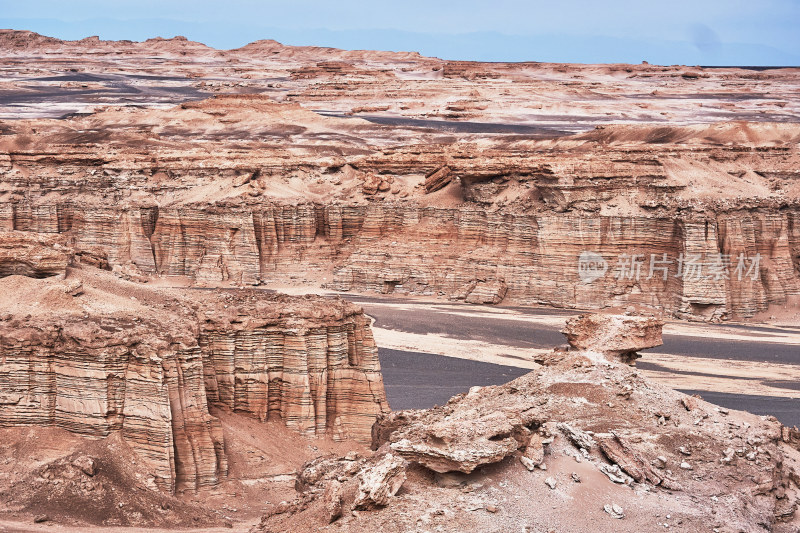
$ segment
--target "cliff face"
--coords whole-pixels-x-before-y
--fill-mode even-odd
[[[321,116],[294,104],[280,104],[260,96],[229,96],[167,110],[133,111],[114,109],[64,121],[20,121],[3,124],[0,155],[0,229],[64,235],[79,252],[133,280],[178,276],[197,284],[322,283],[332,289],[438,295],[475,302],[507,302],[587,309],[635,305],[683,318],[711,320],[748,317],[800,295],[800,188],[798,182],[800,129],[794,124],[733,123],[687,126],[607,125],[586,133],[549,138],[509,133],[479,135],[412,126],[380,126],[361,120]]]
[[[55,426],[83,435],[103,437],[117,431],[150,465],[155,483],[166,490],[198,489],[215,485],[228,471],[221,426],[209,412],[209,404],[249,414],[261,420],[276,419],[305,435],[368,440],[375,417],[387,409],[376,349],[365,317],[352,305],[330,299],[271,297],[256,293],[199,297],[189,301],[139,289],[132,292],[128,284],[114,281],[114,276],[71,271],[71,276],[83,280],[81,292],[73,296],[74,279],[67,282],[8,277],[0,281],[11,300],[0,324],[0,426]]]
[[[377,350],[366,317],[351,307],[343,306],[332,319],[291,318],[289,310],[283,311],[285,318],[279,319],[260,317],[252,308],[220,324],[219,317],[207,317],[202,324],[199,339],[205,367],[205,386],[210,402],[236,411],[250,414],[263,421],[277,416],[290,428],[309,436],[331,434],[335,439],[352,438],[365,441],[370,439],[371,426],[377,415],[387,409]],[[323,298],[308,303],[317,306],[329,305]]]
[[[466,298],[470,287],[479,281],[501,280],[507,285],[507,301],[570,308],[640,305],[685,318],[749,317],[800,292],[797,264],[800,253],[799,209],[738,209],[715,214],[676,216],[588,216],[580,214],[513,214],[478,205],[447,208],[402,205],[339,206],[312,205],[209,208],[103,208],[81,209],[67,205],[16,209],[13,227],[56,229],[58,213],[69,213],[70,225],[62,228],[75,239],[77,249],[105,253],[111,265],[125,266],[146,276],[185,276],[200,285],[232,281],[250,284],[291,277],[313,281],[312,271],[333,267],[334,275],[328,286],[336,290],[411,293]],[[585,253],[596,254],[604,263],[599,276],[586,278],[579,269]]]
[[[124,439],[146,460],[151,463],[154,480],[164,489],[211,486],[226,472],[221,429],[209,413],[203,384],[202,361],[198,345],[191,337],[176,339],[158,333],[163,327],[152,323],[140,324],[127,321],[99,320],[42,324],[13,320],[0,327],[0,351],[3,360],[0,382],[4,403],[0,416],[0,424],[4,427],[20,425],[55,426],[83,435],[104,437],[121,430]]]
[[[800,286],[792,261],[793,255],[789,232],[797,212],[781,213],[743,211],[689,220],[673,217],[516,216],[477,209],[453,210],[403,210],[383,216],[376,230],[364,229],[357,249],[335,273],[334,287],[344,290],[406,291],[461,296],[464,287],[474,280],[503,279],[508,287],[507,298],[521,303],[587,308],[632,304],[655,308],[684,317],[751,316],[771,303],[784,303],[788,295],[798,294]],[[585,253],[595,254],[604,263],[597,277],[583,277],[580,266]],[[690,258],[699,266],[695,272],[687,271]],[[741,274],[736,271],[740,257],[746,262]],[[381,246],[390,239],[403,244],[387,247]],[[749,275],[747,270],[756,260],[761,262]],[[725,269],[711,270],[720,261]]]

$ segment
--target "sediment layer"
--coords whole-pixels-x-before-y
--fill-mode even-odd
[[[35,280],[12,275],[0,281],[11,302],[0,320],[0,427],[27,425],[59,427],[83,435],[103,437],[117,431],[151,466],[154,482],[166,490],[198,489],[213,486],[228,473],[221,425],[209,412],[210,405],[245,413],[263,420],[278,420],[304,435],[368,441],[375,417],[388,409],[376,349],[366,318],[357,307],[335,299],[270,296],[260,291],[173,297],[117,280],[110,274],[72,269],[67,280]],[[80,292],[74,289],[80,279]]]
[[[56,231],[59,217],[71,221],[60,229],[74,238],[77,250],[100,251],[111,265],[130,267],[145,276],[184,276],[200,286],[228,281],[249,284],[293,278],[314,280],[309,271],[333,268],[333,279],[326,284],[335,290],[390,292],[458,297],[475,281],[503,280],[508,288],[506,298],[512,302],[570,308],[640,305],[687,318],[749,317],[800,292],[796,263],[800,247],[800,209],[750,209],[683,217],[607,216],[590,217],[572,213],[531,215],[502,213],[482,206],[467,205],[456,208],[422,207],[418,205],[375,205],[349,206],[314,205],[211,208],[195,207],[147,208],[83,208],[60,204],[51,206],[14,206],[13,228],[39,228]],[[607,270],[598,279],[583,280],[579,263],[582,252],[596,253],[606,261]],[[681,260],[699,265],[699,271],[680,276]]]

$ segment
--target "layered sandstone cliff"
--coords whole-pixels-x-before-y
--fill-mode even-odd
[[[260,292],[184,295],[147,290],[97,271],[72,269],[66,281],[35,280],[18,276],[2,278],[5,312],[0,323],[0,427],[27,425],[59,427],[83,435],[102,437],[116,432],[150,464],[154,482],[166,490],[198,489],[215,485],[228,472],[221,425],[208,411],[212,405],[251,415],[263,421],[276,420],[306,435],[368,440],[375,416],[387,410],[377,353],[367,321],[358,308],[336,299],[273,297]],[[81,292],[73,289],[80,282]]]
[[[633,66],[605,100],[593,91],[609,90],[607,71],[583,73],[571,86],[544,75],[569,71],[559,67],[444,63],[411,55],[349,53],[332,50],[294,49],[276,43],[259,43],[235,52],[244,63],[257,52],[276,56],[270,68],[293,73],[282,89],[268,95],[222,95],[168,109],[133,110],[113,107],[65,120],[5,121],[0,131],[0,229],[60,234],[73,242],[79,253],[98,258],[127,278],[184,277],[197,285],[303,283],[340,290],[426,294],[486,303],[501,301],[572,308],[642,307],[689,319],[747,318],[800,295],[800,129],[782,114],[796,104],[774,101],[798,76],[793,69],[760,75],[734,69],[707,73],[700,81],[666,67]],[[111,43],[93,40],[74,44],[1,33],[17,58],[40,46],[70,62],[74,52],[85,47],[103,64]],[[142,69],[154,69],[144,55],[164,46],[165,53],[212,54],[204,73],[221,73],[217,60],[225,57],[196,43],[151,41],[121,47]],[[580,113],[559,115],[513,112],[521,104],[532,104],[532,93],[565,102],[564,91],[588,90],[593,98],[579,103]],[[385,106],[380,88],[399,82],[397,76],[413,77],[436,71],[436,79],[403,79],[420,99],[420,106]],[[676,107],[661,100],[681,94],[681,106],[690,104],[701,84],[711,95],[696,106],[695,121],[670,119]],[[362,103],[348,116],[334,111],[355,98]],[[532,130],[557,119],[571,130]],[[732,108],[711,87],[724,87],[737,104]],[[588,280],[581,270],[592,257],[598,270]],[[437,87],[460,97],[454,102],[442,102]],[[460,93],[495,91],[497,99]],[[656,102],[646,104],[640,98],[644,86]],[[439,121],[434,109],[450,109]],[[724,110],[705,115],[713,104]]]
[[[56,235],[50,234],[15,231],[4,232],[0,241],[0,277],[12,275],[20,275],[39,278],[63,274],[71,258],[71,254],[64,244],[64,239]]]
[[[223,311],[218,308],[200,311],[200,334],[198,339],[204,362],[205,389],[211,403],[252,415],[263,422],[277,416],[288,427],[308,436],[331,434],[335,439],[351,438],[368,441],[375,417],[387,409],[377,349],[370,330],[369,319],[356,307],[339,300],[310,297],[267,301],[256,291],[248,291],[246,296]]]
[[[4,427],[26,425],[60,427],[79,434],[101,437],[120,432],[133,449],[151,464],[154,481],[163,488],[212,486],[226,471],[221,430],[209,414],[202,379],[202,358],[196,342],[186,331],[168,332],[161,323],[94,318],[38,323],[31,319],[6,321],[0,331],[0,343],[3,362],[0,383],[4,400],[0,424]]]
[[[333,267],[333,279],[326,283],[335,290],[410,293],[466,298],[477,282],[503,282],[508,288],[499,298],[518,303],[578,308],[637,305],[688,318],[749,317],[800,293],[797,263],[800,252],[800,208],[731,210],[720,214],[641,216],[588,216],[581,214],[515,214],[475,205],[452,208],[423,207],[409,203],[402,205],[333,206],[329,205],[142,208],[78,208],[63,204],[32,210],[18,203],[14,208],[19,227],[49,227],[58,213],[69,212],[70,224],[64,231],[74,239],[77,249],[105,253],[110,264],[149,276],[183,276],[200,285],[234,282],[249,284],[290,279],[317,281],[309,272]],[[584,279],[580,269],[581,253],[595,253],[605,261],[605,269],[597,279]],[[693,260],[698,270],[680,272],[681,261]]]

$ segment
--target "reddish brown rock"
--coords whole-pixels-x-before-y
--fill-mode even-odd
[[[481,304],[498,304],[502,302],[506,295],[508,289],[506,283],[502,280],[494,280],[490,281],[478,281],[468,292],[465,298],[466,303]]]
[[[520,456],[520,462],[530,471],[534,471],[536,467],[543,463],[545,456],[544,448],[541,436],[537,433],[533,433],[529,442]]]
[[[388,505],[390,500],[398,491],[406,480],[406,462],[403,458],[390,454],[386,454],[376,463],[360,472],[358,476],[359,486],[353,505],[355,509],[372,509]]]
[[[276,420],[305,435],[368,440],[374,419],[387,408],[376,348],[366,319],[358,308],[342,301],[307,297],[292,298],[256,292],[211,293],[186,299],[180,292],[167,294],[119,281],[109,273],[73,269],[66,281],[34,280],[13,275],[0,281],[9,318],[0,323],[0,426],[55,426],[83,435],[103,437],[117,432],[148,463],[155,483],[166,490],[210,488],[226,475],[227,465],[221,426],[209,412],[210,405],[246,413],[262,421]],[[71,286],[78,278],[85,293],[77,294]]]
[[[424,185],[426,193],[431,193],[441,189],[448,185],[452,181],[453,177],[452,173],[449,167],[443,166],[428,174],[425,179]]]
[[[608,435],[595,435],[595,439],[599,447],[605,456],[613,463],[617,465],[627,474],[637,482],[642,482],[646,481],[656,485],[660,484],[662,480],[661,476],[657,475],[646,461],[634,451],[615,433]]]
[[[331,480],[325,488],[322,498],[328,522],[332,523],[342,516],[343,511],[342,492],[342,484],[337,480]]]
[[[61,236],[40,234],[18,231],[0,231],[0,277],[18,275],[39,278],[64,274],[71,259],[71,255]]]
[[[584,314],[567,321],[566,325],[562,332],[567,338],[570,345],[575,349],[599,353],[612,359],[617,360],[630,364],[640,357],[637,351],[662,345],[662,334],[663,321],[653,318],[622,315]]]
[[[382,182],[381,178],[371,173],[364,176],[364,181],[362,187],[362,192],[366,195],[373,195],[377,193],[380,189]]]

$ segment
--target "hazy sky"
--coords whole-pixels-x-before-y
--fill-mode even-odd
[[[566,0],[465,0],[327,1],[293,0],[258,1],[252,0],[135,0],[0,0],[0,27],[31,30],[56,37],[72,39],[98,34],[101,38],[142,40],[149,37],[182,35],[219,48],[235,48],[257,39],[272,38],[288,44],[317,45],[367,49],[411,50],[442,58],[499,61],[640,62],[644,60],[661,64],[800,65],[800,0]]]

